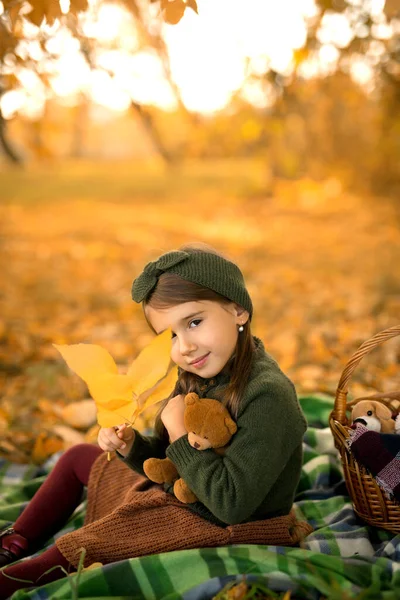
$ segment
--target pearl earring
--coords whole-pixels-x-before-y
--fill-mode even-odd
[[[239,332],[243,332],[244,328],[242,324],[241,324],[238,329]]]

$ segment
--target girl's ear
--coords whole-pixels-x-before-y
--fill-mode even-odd
[[[249,312],[239,305],[235,304],[235,310],[237,318],[240,320],[240,324],[245,324],[249,319]]]

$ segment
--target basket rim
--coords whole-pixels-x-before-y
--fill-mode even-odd
[[[348,393],[348,384],[356,368],[363,358],[378,346],[392,338],[400,335],[400,323],[377,333],[373,336],[362,343],[357,350],[353,353],[343,369],[336,391],[333,412],[334,418],[343,424],[347,424],[347,420],[346,413],[348,409],[347,395]],[[359,397],[357,400],[361,400]]]

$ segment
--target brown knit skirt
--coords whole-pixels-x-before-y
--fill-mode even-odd
[[[85,523],[82,528],[62,536],[56,542],[58,548],[70,563],[77,568],[82,549],[86,550],[85,567],[95,562],[108,563],[138,556],[177,550],[240,544],[295,545],[313,530],[306,522],[297,522],[293,512],[286,516],[261,521],[221,527],[209,522],[192,511],[172,495],[165,492],[160,485],[155,484],[133,471],[117,458],[107,462],[107,454],[103,453],[95,460],[90,476],[88,490],[88,504]]]

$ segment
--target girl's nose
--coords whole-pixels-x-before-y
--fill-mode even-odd
[[[190,340],[183,338],[179,341],[181,355],[185,356],[189,354],[195,350],[196,347]]]

